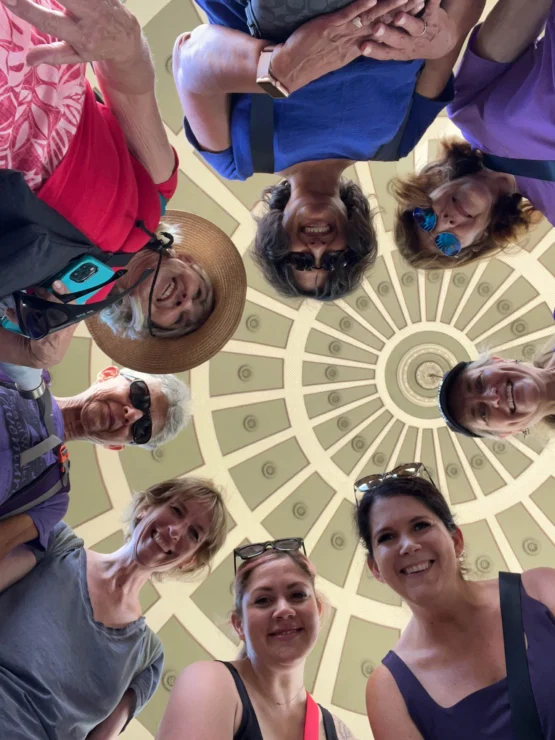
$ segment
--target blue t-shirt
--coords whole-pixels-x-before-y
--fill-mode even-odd
[[[415,93],[415,86],[424,61],[384,62],[360,57],[347,66],[321,77],[292,94],[288,99],[274,99],[274,153],[275,171],[279,172],[299,162],[329,159],[371,160],[381,146],[391,141],[400,129],[412,100],[412,106],[400,144],[397,158],[407,156],[438,114],[453,98],[452,79],[438,100],[430,100]],[[203,151],[186,121],[184,125],[188,140],[217,172],[225,178],[244,180],[253,174],[250,138],[250,115],[252,94],[233,94],[230,114],[231,146],[222,152],[214,153]],[[238,0],[197,0],[206,13],[211,23],[228,27],[249,34],[244,8]]]

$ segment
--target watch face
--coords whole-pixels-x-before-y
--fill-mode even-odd
[[[265,93],[274,98],[282,98],[286,97],[271,81],[267,80],[257,80],[258,85]]]

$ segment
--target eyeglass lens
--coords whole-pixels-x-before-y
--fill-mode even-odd
[[[130,401],[134,408],[143,411],[143,416],[132,425],[133,442],[138,445],[145,444],[149,441],[152,435],[152,421],[150,413],[151,400],[149,390],[147,384],[142,380],[133,380],[130,386]]]
[[[457,236],[449,232],[442,232],[433,238],[435,244],[441,252],[447,256],[455,256],[461,251],[462,247],[461,243]],[[432,208],[415,208],[413,212],[413,217],[421,229],[428,233],[434,230],[437,223],[437,216]]]

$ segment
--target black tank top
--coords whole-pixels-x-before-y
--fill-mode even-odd
[[[241,700],[242,706],[242,717],[240,725],[234,736],[234,740],[263,740],[263,738],[254,708],[249,697],[244,683],[237,670],[231,663],[223,661],[218,661],[223,663],[229,670],[233,678]],[[338,740],[333,719],[328,710],[319,705],[323,717],[326,740]]]

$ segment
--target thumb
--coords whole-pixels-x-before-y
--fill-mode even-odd
[[[67,42],[63,41],[49,44],[44,44],[33,48],[28,52],[26,60],[29,66],[35,66],[42,64],[56,65],[82,63],[83,61],[77,52]]]

